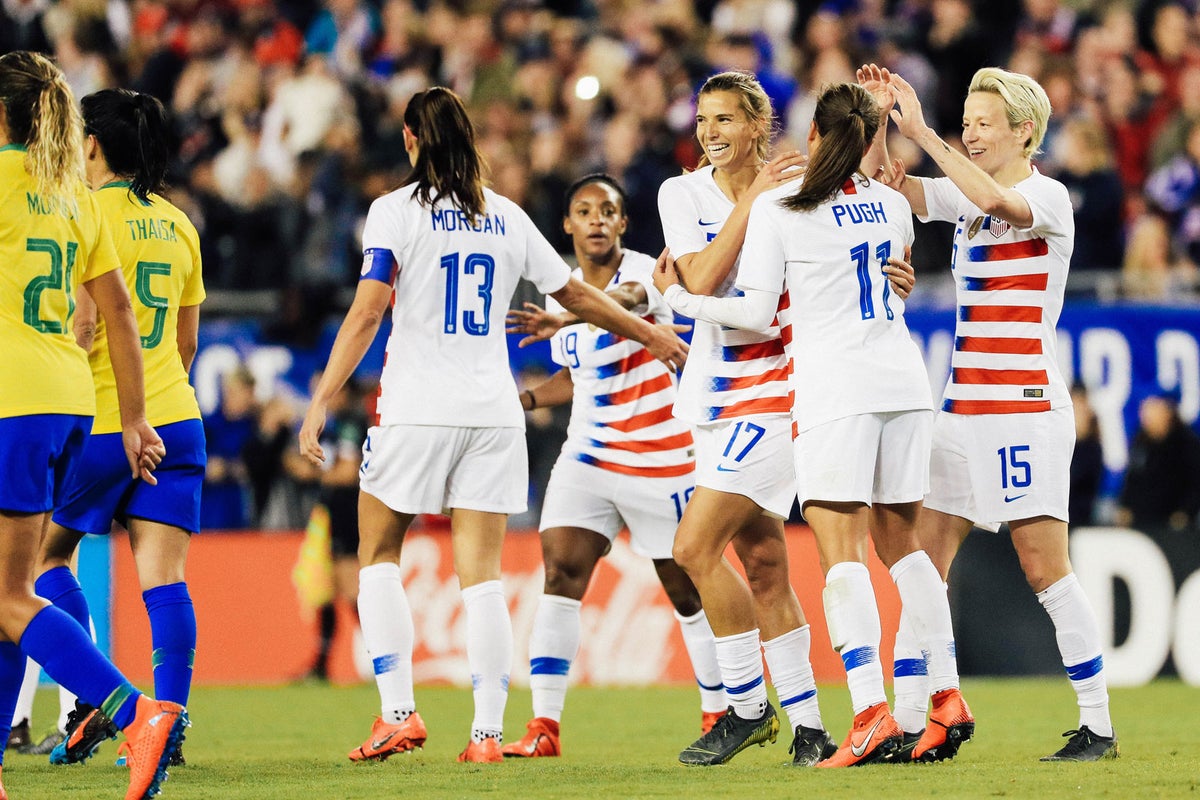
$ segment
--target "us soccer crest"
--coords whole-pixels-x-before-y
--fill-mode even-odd
[[[1009,231],[1010,225],[1008,222],[989,215],[989,232],[996,238],[1000,238]]]

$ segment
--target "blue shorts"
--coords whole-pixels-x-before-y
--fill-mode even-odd
[[[4,470],[0,484],[0,510],[18,513],[43,513],[56,508],[66,495],[64,491],[73,471],[79,463],[92,426],[92,416],[52,414],[18,416],[0,419],[0,469]]]
[[[186,420],[156,428],[166,447],[166,456],[153,473],[159,483],[155,485],[132,479],[120,433],[92,435],[84,449],[83,455],[53,516],[54,522],[71,530],[93,534],[109,534],[114,518],[126,526],[130,516],[176,527],[192,533],[199,531],[201,489],[206,465],[206,449],[203,425],[200,420]]]

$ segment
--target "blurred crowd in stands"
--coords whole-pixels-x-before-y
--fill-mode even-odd
[[[563,191],[581,174],[602,170],[622,180],[629,194],[627,247],[653,254],[663,247],[655,200],[661,181],[695,164],[694,93],[710,73],[731,68],[755,71],[771,97],[778,115],[776,146],[802,149],[817,92],[824,83],[853,80],[858,64],[878,61],[915,85],[932,123],[956,145],[964,91],[977,67],[999,65],[1035,76],[1049,93],[1055,111],[1037,166],[1070,188],[1077,225],[1069,295],[1175,304],[1195,297],[1200,279],[1200,2],[1170,0],[420,0],[0,0],[0,51],[32,48],[55,56],[78,95],[119,85],[154,94],[174,111],[180,140],[171,196],[201,230],[206,286],[211,290],[281,290],[272,332],[278,339],[305,342],[358,277],[360,229],[370,202],[405,178],[401,113],[413,93],[434,84],[450,86],[469,103],[496,190],[521,204],[546,236],[565,253],[570,249],[561,227]],[[226,376],[220,409],[206,420],[210,445],[205,527],[298,527],[317,482],[290,462],[298,405],[281,399],[259,403],[248,371]],[[1200,445],[1169,399],[1145,410],[1117,519],[1145,517],[1138,493],[1171,491],[1180,496],[1150,502],[1171,525],[1196,520]],[[917,226],[916,268],[930,267],[912,301],[953,298],[942,282],[949,226]],[[531,468],[535,485],[549,473],[566,419],[548,410],[531,417]],[[913,174],[936,174],[921,152],[899,136],[889,146]],[[1082,486],[1092,485],[1098,457],[1094,448],[1078,458]],[[1193,477],[1177,490],[1169,475]]]
[[[978,66],[1000,65],[1032,75],[1046,85],[1055,113],[1038,167],[1068,184],[1075,202],[1077,234],[1072,283],[1077,290],[1102,296],[1174,301],[1194,292],[1200,252],[1200,7],[1177,0],[800,0],[0,0],[0,50],[33,48],[56,55],[78,95],[119,84],[155,94],[175,111],[181,145],[173,177],[178,201],[201,229],[208,285],[215,289],[288,289],[294,317],[328,300],[328,288],[354,285],[359,231],[369,201],[404,178],[401,112],[412,93],[432,84],[448,85],[469,101],[496,189],[523,205],[546,235],[567,251],[560,224],[562,189],[582,173],[601,169],[622,179],[630,195],[629,247],[654,254],[662,245],[654,197],[662,180],[695,163],[693,94],[706,75],[728,67],[756,71],[778,113],[778,143],[802,147],[817,89],[826,82],[852,80],[856,65],[873,60],[900,72],[917,88],[948,141],[956,142],[963,91]],[[891,146],[915,174],[930,174],[920,152],[899,139]],[[917,261],[939,265],[946,250],[940,241],[919,243]]]

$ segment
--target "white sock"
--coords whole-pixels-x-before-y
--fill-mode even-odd
[[[58,690],[60,705],[60,712],[57,722],[57,727],[58,731],[65,733],[67,724],[68,715],[74,710],[76,701],[76,695],[60,685]]]
[[[782,709],[787,712],[792,732],[800,725],[819,730],[824,728],[821,718],[814,675],[810,660],[811,636],[809,625],[804,625],[771,640],[762,642],[765,659]]]
[[[12,722],[13,727],[23,721],[31,721],[35,696],[42,668],[31,659],[26,658],[24,675],[14,712]]]
[[[361,627],[356,625],[352,634],[351,650],[353,663],[357,674],[364,681],[373,677],[373,667],[372,660],[368,652]]]
[[[1071,573],[1036,595],[1053,622],[1060,653],[1080,708],[1080,726],[1084,725],[1100,736],[1112,736],[1112,730],[1098,625],[1093,609],[1074,573]]]
[[[824,605],[831,641],[842,658],[855,714],[886,701],[881,664],[878,653],[881,636],[881,626],[875,597],[866,565],[858,562],[839,562],[829,569],[823,594]]]
[[[360,569],[358,605],[363,638],[372,661],[377,686],[381,701],[381,714],[385,722],[396,724],[404,721],[415,709],[412,673],[412,657],[414,629],[410,608],[400,575],[400,566],[395,563],[381,563]]]
[[[580,601],[560,596],[543,594],[538,602],[529,643],[530,675],[534,716],[560,721],[567,691],[569,669],[578,651],[581,636]]]
[[[713,638],[723,681],[730,705],[739,718],[754,720],[761,718],[768,705],[758,628],[743,633]]]
[[[900,594],[903,608],[909,615],[913,627],[926,654],[929,688],[931,694],[959,687],[955,641],[945,584],[925,551],[918,550],[902,558],[892,566],[890,572]]]
[[[675,614],[696,678],[700,693],[702,711],[710,713],[726,711],[729,705],[722,681],[721,669],[718,663],[713,633],[704,611],[701,610],[689,617],[684,617],[677,612]]]
[[[467,654],[474,694],[475,713],[472,728],[472,739],[477,742],[489,737],[502,741],[503,719],[508,693],[510,673],[513,659],[513,636],[510,615],[500,580],[492,580],[461,589],[466,612]]]
[[[930,693],[926,658],[907,607],[902,607],[899,624],[895,640],[894,655],[894,718],[906,733],[918,733],[925,728]]]

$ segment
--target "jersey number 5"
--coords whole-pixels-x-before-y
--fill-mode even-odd
[[[26,251],[32,253],[46,253],[50,260],[50,271],[48,275],[38,275],[26,285],[23,295],[23,322],[41,333],[62,334],[75,309],[75,302],[71,286],[71,277],[77,250],[77,243],[67,242],[65,263],[62,249],[56,241],[50,239],[30,238],[26,240]],[[45,319],[41,317],[42,295],[47,290],[66,292],[67,314],[61,319]]]
[[[468,335],[485,336],[489,333],[495,262],[491,255],[471,252],[461,259],[461,270],[464,275],[478,276],[477,296],[481,299],[482,311],[466,310],[462,311],[462,328]],[[458,319],[460,254],[456,252],[442,257],[440,265],[446,272],[446,293],[445,300],[444,333],[453,334],[458,333]]]
[[[146,307],[154,310],[152,329],[148,335],[140,336],[142,349],[153,349],[162,342],[169,299],[152,294],[150,285],[151,277],[155,275],[170,276],[172,266],[168,263],[139,261],[136,266],[136,283],[135,290],[138,300]]]

